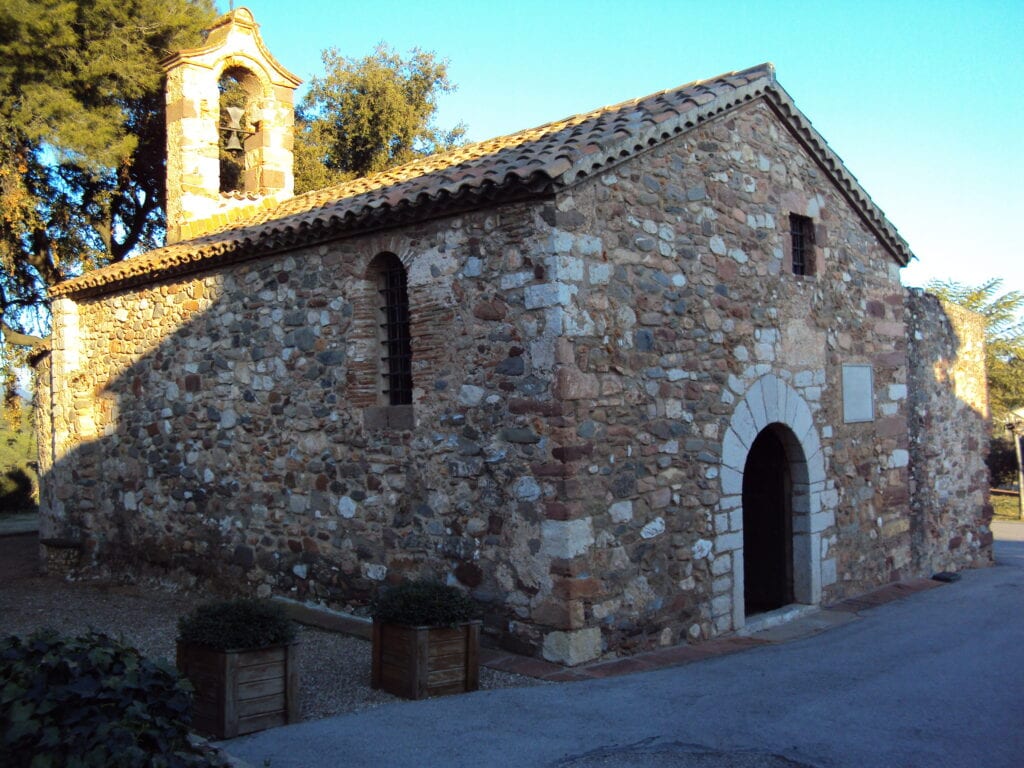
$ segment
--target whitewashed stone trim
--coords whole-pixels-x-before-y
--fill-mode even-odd
[[[835,525],[834,501],[827,493],[825,459],[811,409],[801,394],[775,374],[768,373],[755,380],[736,405],[722,441],[721,495],[719,513],[741,507],[743,474],[750,449],[759,433],[771,425],[786,427],[781,434],[791,461],[793,526],[794,587],[795,598],[798,603],[815,604],[820,603],[822,590],[822,532]],[[742,515],[738,515],[741,524],[716,529],[715,554],[731,553],[733,570],[730,616],[732,624],[724,629],[738,630],[745,625],[742,530]]]

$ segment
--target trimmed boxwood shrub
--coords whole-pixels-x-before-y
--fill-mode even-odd
[[[191,745],[188,739],[191,716],[191,688],[167,662],[150,660],[136,649],[104,634],[91,632],[72,638],[62,637],[49,629],[23,639],[13,635],[0,640],[0,749],[4,765],[13,768],[102,768],[195,768],[227,765],[224,761]]]
[[[219,650],[236,650],[261,648],[291,642],[295,637],[295,625],[285,615],[282,607],[267,600],[245,598],[207,603],[199,606],[189,615],[178,620],[179,640],[186,643],[204,646]]]
[[[478,612],[476,604],[464,593],[457,588],[430,581],[410,581],[384,590],[373,603],[371,612],[374,619],[384,622],[409,626],[452,626],[477,618]]]

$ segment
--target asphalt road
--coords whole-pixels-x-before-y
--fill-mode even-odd
[[[496,691],[384,706],[371,711],[271,730],[225,743],[229,752],[255,766],[278,768],[421,766],[469,767],[546,766],[565,768],[779,768],[798,766],[868,768],[1022,768],[1024,755],[1024,524],[1004,524],[995,547],[999,566],[964,573],[962,580],[863,612],[860,619],[815,636],[675,668],[602,680]]]

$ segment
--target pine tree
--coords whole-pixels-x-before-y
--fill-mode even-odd
[[[157,245],[163,236],[164,154],[163,72],[158,62],[171,52],[201,43],[202,32],[215,17],[212,0],[10,0],[0,5],[0,319],[4,333],[4,368],[18,363],[11,347],[34,342],[26,334],[45,335],[48,330],[47,288],[62,280]]]

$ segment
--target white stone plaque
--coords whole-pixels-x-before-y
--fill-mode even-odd
[[[844,419],[844,423],[865,422],[874,421],[873,380],[873,373],[870,365],[862,364],[844,364],[842,372],[842,384]]]

